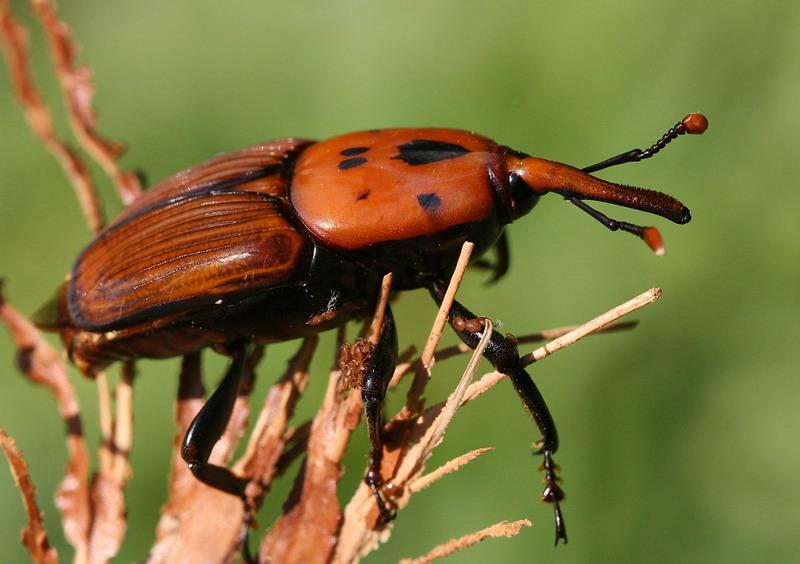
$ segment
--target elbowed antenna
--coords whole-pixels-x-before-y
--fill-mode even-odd
[[[518,175],[537,195],[551,192],[558,193],[612,231],[620,230],[639,236],[658,256],[664,253],[662,237],[656,228],[641,226],[613,219],[586,204],[583,200],[592,200],[610,203],[658,215],[679,224],[689,223],[691,216],[688,208],[672,196],[652,190],[613,183],[592,176],[588,173],[629,162],[636,162],[651,157],[661,150],[672,140],[683,134],[702,134],[706,129],[709,121],[700,113],[691,113],[665,133],[655,144],[643,151],[637,148],[583,169],[578,169],[565,164],[520,154],[512,151],[507,154],[506,161],[509,172]]]

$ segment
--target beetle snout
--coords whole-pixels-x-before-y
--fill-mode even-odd
[[[534,157],[517,158],[512,156],[509,169],[519,175],[533,192],[539,194],[550,192],[557,193],[568,199],[572,198],[605,202],[658,215],[679,224],[686,224],[691,218],[688,208],[672,196],[652,190],[609,182],[595,177],[574,167],[560,163]]]

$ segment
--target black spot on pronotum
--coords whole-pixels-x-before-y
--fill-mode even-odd
[[[361,154],[369,150],[367,147],[350,147],[352,148],[344,149],[339,153],[343,156],[353,156]]]
[[[345,170],[353,168],[361,165],[367,162],[367,159],[362,157],[356,157],[352,158],[346,159],[340,162],[338,166],[339,170]]]
[[[427,193],[425,194],[418,194],[417,199],[419,204],[425,211],[430,212],[435,212],[440,208],[441,204],[441,199],[434,193]]]
[[[455,144],[440,141],[421,139],[417,139],[399,146],[399,154],[391,158],[401,160],[412,166],[422,165],[455,158],[459,157],[470,152],[469,150],[462,146]]]
[[[361,201],[366,200],[369,196],[371,191],[367,190],[362,192],[357,196],[357,201]]]

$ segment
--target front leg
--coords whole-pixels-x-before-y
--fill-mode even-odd
[[[536,443],[537,453],[542,454],[544,459],[541,468],[545,474],[545,487],[539,499],[553,504],[555,516],[556,544],[560,541],[567,542],[566,529],[559,503],[565,496],[558,483],[560,479],[557,475],[558,468],[553,459],[553,454],[558,450],[558,436],[554,421],[544,399],[533,381],[521,363],[516,344],[512,339],[493,331],[489,344],[483,354],[498,371],[509,377],[517,393],[534,419],[542,435],[541,440]],[[483,336],[484,324],[471,312],[457,301],[454,301],[448,315],[448,321],[464,343],[474,350]],[[435,301],[440,304],[448,285],[441,280],[434,280],[426,284]]]
[[[380,511],[380,523],[384,524],[394,519],[395,513],[389,510],[380,490],[383,482],[380,472],[383,452],[382,434],[384,425],[382,407],[387,388],[394,372],[398,356],[398,344],[393,315],[391,309],[387,304],[381,328],[381,334],[378,342],[367,360],[366,372],[361,384],[361,392],[365,412],[368,435],[370,444],[369,459],[365,482],[372,491]]]

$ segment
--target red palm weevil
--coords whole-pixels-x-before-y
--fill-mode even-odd
[[[708,127],[706,117],[693,112],[646,150],[635,149],[582,169],[527,155],[474,133],[451,129],[382,129],[351,133],[320,142],[288,138],[221,155],[177,174],[148,189],[83,249],[55,299],[36,316],[40,326],[59,332],[73,363],[88,376],[117,360],[172,357],[211,347],[233,357],[226,376],[190,425],[182,445],[182,455],[196,477],[209,485],[245,499],[245,481],[207,459],[228,422],[243,369],[247,344],[277,342],[317,333],[372,314],[383,274],[393,273],[395,290],[425,288],[440,302],[463,242],[473,241],[476,258],[494,248],[498,257],[492,264],[480,259],[475,264],[492,267],[494,281],[507,272],[509,255],[503,227],[531,211],[542,194],[557,193],[608,228],[636,234],[658,255],[664,250],[658,230],[612,219],[585,203],[593,199],[655,214],[682,225],[690,220],[690,212],[680,201],[660,192],[603,181],[589,174],[606,168],[651,157],[682,133],[701,133]],[[556,542],[567,539],[559,502],[563,499],[553,458],[558,446],[556,427],[545,401],[521,362],[514,341],[495,332],[484,354],[496,369],[507,375],[540,429],[545,487],[540,499],[555,506]],[[386,521],[393,516],[383,496],[380,470],[383,396],[397,360],[397,339],[392,311],[388,306],[382,322],[382,333],[361,386],[370,440],[370,458],[365,478]],[[464,323],[477,317],[457,301],[448,317],[462,341],[474,348],[482,337],[482,324]]]

